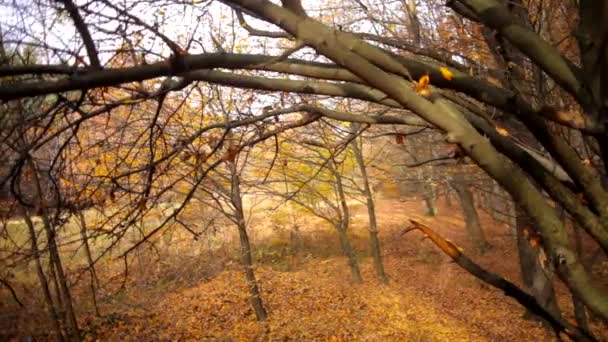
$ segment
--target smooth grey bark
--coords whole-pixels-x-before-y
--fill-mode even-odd
[[[490,247],[485,237],[485,235],[481,226],[478,214],[474,204],[473,196],[469,188],[469,185],[461,174],[457,174],[450,182],[451,185],[457,193],[465,219],[465,225],[469,239],[470,239],[476,251],[476,252],[483,253]]]
[[[235,209],[234,213],[239,234],[241,260],[250,296],[249,299],[258,321],[265,321],[268,315],[262,300],[260,291],[253,267],[253,261],[250,242],[247,230],[240,189],[240,178],[238,174],[237,166],[235,161],[228,161],[231,175],[231,202]]]
[[[378,278],[384,283],[388,283],[388,278],[385,272],[382,258],[380,242],[378,235],[378,228],[376,216],[375,203],[369,181],[367,170],[363,156],[362,147],[358,144],[362,144],[361,138],[354,138],[351,144],[357,164],[358,164],[362,179],[362,190],[366,200],[366,204],[368,211],[369,224],[368,228],[370,240],[370,249],[373,257],[375,270]]]
[[[534,227],[534,223],[526,213],[518,206],[516,209],[516,219],[517,241],[520,265],[520,269],[525,287],[529,289],[534,297],[540,305],[555,316],[560,317],[560,311],[556,299],[553,284],[553,274],[545,263],[547,262],[546,258],[542,249],[542,244],[539,240],[540,236]],[[526,317],[530,317],[530,313],[526,313]]]

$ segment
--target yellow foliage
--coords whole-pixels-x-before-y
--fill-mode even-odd
[[[497,126],[495,128],[498,134],[502,135],[500,136],[505,136],[505,137],[509,136],[509,133],[507,129]]]
[[[430,76],[428,75],[423,75],[418,81],[415,86],[415,92],[420,95],[424,97],[428,97],[431,95],[431,91],[429,87],[428,87],[430,83]]]
[[[443,77],[444,78],[447,80],[451,81],[453,79],[454,75],[452,72],[452,71],[445,67],[440,67],[439,70]]]

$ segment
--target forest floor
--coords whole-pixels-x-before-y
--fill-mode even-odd
[[[378,214],[386,271],[391,281],[386,286],[376,280],[371,259],[362,252],[361,263],[364,284],[353,285],[345,258],[338,255],[319,256],[312,253],[268,260],[260,258],[256,271],[262,290],[262,297],[270,317],[265,323],[257,323],[249,304],[244,277],[237,262],[225,262],[220,265],[202,265],[196,260],[168,266],[162,272],[152,268],[131,270],[131,279],[124,289],[110,299],[101,301],[102,317],[95,316],[81,303],[80,325],[88,341],[190,341],[213,340],[313,340],[336,341],[348,340],[451,341],[556,341],[555,337],[539,321],[523,319],[524,310],[512,299],[480,282],[453,263],[418,232],[402,233],[409,218],[416,218],[428,224],[441,234],[464,248],[464,252],[485,267],[519,284],[518,258],[514,238],[508,228],[481,213],[482,223],[492,249],[481,256],[471,254],[464,230],[464,222],[457,207],[451,208],[442,205],[436,218],[426,217],[420,202],[401,202],[397,200],[381,200],[378,204]],[[355,210],[353,222],[356,249],[363,250],[367,248],[363,233],[366,222],[365,207]],[[567,313],[572,311],[571,301],[563,285],[556,282],[560,305]],[[608,328],[594,322],[594,331],[601,340],[608,341]],[[88,302],[87,288],[75,290],[76,302]],[[20,331],[31,329],[36,323],[21,323]]]

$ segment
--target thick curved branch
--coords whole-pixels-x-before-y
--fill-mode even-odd
[[[59,65],[53,66],[35,65],[19,67],[8,67],[0,68],[0,77],[34,74],[52,72],[72,75],[69,77],[56,80],[29,82],[30,81],[17,82],[0,86],[0,100],[6,101],[21,98],[89,88],[95,88],[120,85],[125,83],[136,82],[163,76],[175,76],[171,66],[167,61],[149,64],[130,67],[114,68],[87,72],[86,68],[70,69]],[[309,62],[300,60],[290,59],[281,62],[267,63],[276,57],[272,56],[242,54],[211,53],[182,56],[180,60],[186,70],[192,70],[219,68],[238,69],[254,69],[284,73],[322,79],[346,81],[356,81],[359,79],[351,73],[332,64]]]
[[[278,31],[269,31],[256,29],[249,25],[244,16],[241,10],[235,8],[236,15],[240,25],[246,30],[248,31],[250,35],[255,36],[274,38],[284,38],[288,39],[293,37],[284,32]]]
[[[544,190],[579,222],[585,231],[597,241],[604,251],[608,252],[608,230],[602,225],[602,220],[587,207],[583,205],[572,189],[574,186],[569,179],[561,178],[562,173],[555,173],[551,166],[552,162],[541,156],[533,154],[531,150],[497,133],[494,127],[490,125],[482,119],[471,114],[469,115],[464,112],[468,120],[479,130],[489,138],[492,143],[499,151],[507,156],[516,163],[530,175],[538,184],[542,185]]]

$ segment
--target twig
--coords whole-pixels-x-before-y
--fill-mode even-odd
[[[20,307],[25,308],[24,304],[20,301],[15,291],[11,285],[6,281],[5,280],[0,278],[0,283],[2,284],[9,289],[13,298],[18,304]]]

